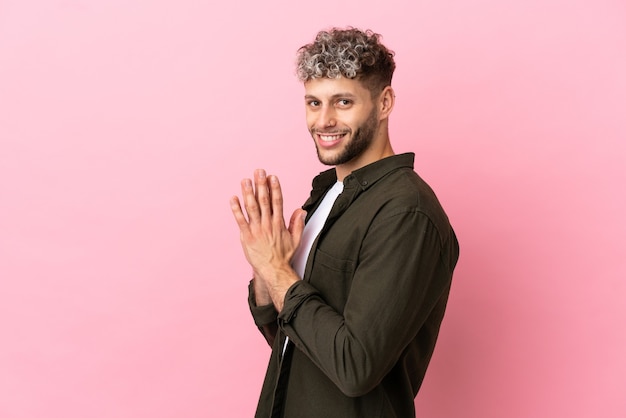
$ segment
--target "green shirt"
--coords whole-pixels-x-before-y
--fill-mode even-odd
[[[253,285],[249,287],[249,303],[255,322],[273,349],[255,417],[318,418],[415,417],[414,399],[420,387],[434,348],[448,297],[452,275],[459,253],[458,242],[446,215],[432,190],[413,170],[414,153],[385,158],[353,172],[343,180],[344,186],[310,252],[303,280],[291,286],[286,295],[283,310],[278,314],[272,305],[256,307],[254,303]],[[303,207],[311,215],[327,191],[337,181],[335,171],[331,169],[314,178],[311,195]],[[291,341],[282,355],[285,335]]]

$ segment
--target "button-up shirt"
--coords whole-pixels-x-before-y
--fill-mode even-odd
[[[309,254],[303,279],[290,287],[285,297],[283,310],[278,314],[272,305],[255,306],[252,284],[249,293],[249,303],[255,322],[273,349],[255,417],[347,418],[352,417],[415,417],[414,401],[432,355],[447,301],[453,272],[459,253],[458,242],[446,215],[433,191],[413,170],[414,155],[410,153],[385,158],[354,171],[343,179],[344,189],[337,199]],[[310,197],[303,206],[310,216],[328,190],[337,180],[335,170],[331,169],[314,178]],[[287,335],[290,343],[283,354],[283,343]]]

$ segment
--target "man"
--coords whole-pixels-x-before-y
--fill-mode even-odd
[[[393,53],[380,43],[380,35],[351,28],[319,32],[314,42],[299,49],[296,71],[305,88],[306,120],[321,162],[335,167],[314,178],[310,197],[301,209],[295,210],[287,228],[283,215],[283,201],[278,178],[256,169],[253,179],[242,180],[242,203],[234,196],[230,205],[240,230],[243,251],[254,272],[249,288],[249,303],[254,320],[273,350],[257,408],[256,417],[309,417],[314,418],[415,417],[414,401],[432,354],[449,293],[452,274],[458,258],[458,242],[444,212],[432,190],[413,170],[414,154],[394,155],[388,133],[388,123],[395,96],[390,83],[395,66]]]

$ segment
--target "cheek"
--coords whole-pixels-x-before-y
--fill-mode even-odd
[[[360,114],[351,115],[354,117],[350,120],[350,122],[353,127],[366,125],[371,123],[372,122],[372,118],[375,117],[371,111],[367,112],[366,111],[362,111],[358,113]]]
[[[307,127],[309,130],[314,126],[315,122],[315,117],[309,112],[307,112],[305,118]]]

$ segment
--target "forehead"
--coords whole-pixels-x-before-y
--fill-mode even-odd
[[[358,97],[369,95],[369,90],[367,90],[359,80],[341,77],[337,78],[317,78],[304,82],[305,94],[307,96],[313,96],[320,99],[333,97],[343,95],[350,95]]]

